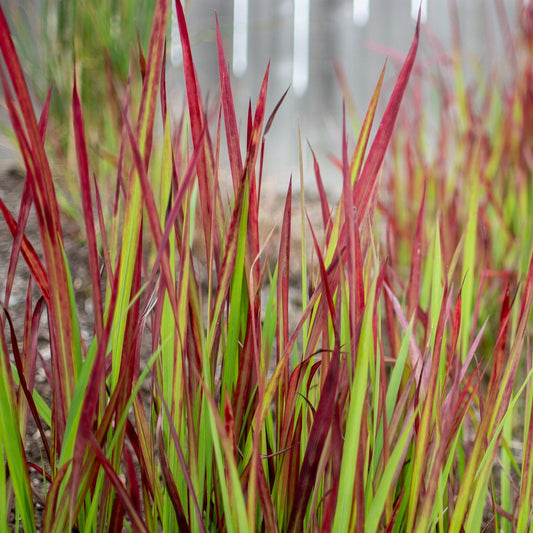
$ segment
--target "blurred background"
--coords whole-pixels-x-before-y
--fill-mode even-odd
[[[381,112],[413,38],[419,6],[423,23],[416,70],[425,79],[422,90],[425,104],[431,110],[433,95],[432,78],[446,79],[454,44],[459,43],[467,83],[475,82],[477,73],[505,67],[506,33],[515,29],[521,0],[426,0],[422,2],[407,0],[191,0],[184,3],[202,95],[214,103],[219,96],[215,24],[215,12],[219,18],[226,54],[233,77],[232,82],[238,118],[244,130],[249,100],[255,101],[269,59],[270,75],[267,115],[290,85],[290,90],[268,136],[264,176],[273,178],[280,190],[286,189],[291,173],[298,177],[298,126],[301,130],[306,181],[313,181],[311,156],[307,140],[317,154],[328,189],[334,193],[338,190],[340,178],[332,172],[331,153],[340,158],[343,95],[337,76],[339,69],[344,73],[355,107],[351,137],[364,113],[384,63],[388,59],[381,101]],[[102,106],[108,103],[104,71],[109,70],[127,80],[131,51],[136,52],[137,31],[146,51],[154,0],[116,0],[108,2],[78,2],[71,0],[1,0],[9,18],[30,79],[35,83],[36,100],[44,98],[50,79],[54,82],[52,113],[61,122],[68,123],[72,74],[72,42],[76,49],[76,63],[82,75],[82,97],[85,107],[102,120],[109,114]],[[169,48],[167,78],[171,111],[178,117],[185,97],[179,38],[172,0],[172,21],[168,37]],[[94,145],[109,135],[110,125],[100,124]],[[65,149],[69,133],[59,132],[58,137]],[[8,154],[2,141],[0,156]],[[431,121],[429,117],[427,128],[431,137]]]
[[[335,71],[336,63],[343,69],[359,119],[363,117],[384,63],[388,60],[381,100],[382,110],[413,38],[419,5],[421,9],[422,27],[417,63],[424,78],[424,100],[430,108],[433,96],[431,76],[438,68],[440,76],[446,77],[454,44],[459,39],[467,84],[476,80],[476,72],[498,69],[506,53],[505,33],[507,22],[510,29],[516,27],[517,4],[516,0],[427,0],[421,4],[416,0],[274,0],[268,2],[249,0],[222,1],[212,0],[197,0],[189,3],[188,20],[201,87],[216,92],[218,71],[213,21],[214,13],[218,14],[228,60],[232,62],[234,94],[237,110],[245,120],[248,98],[255,100],[268,60],[270,64],[269,100],[272,108],[287,88],[291,88],[271,130],[266,175],[279,174],[278,182],[285,187],[291,172],[298,177],[298,124],[304,141],[309,140],[325,172],[328,187],[335,192],[339,188],[338,178],[328,180],[329,153],[340,157],[343,95]],[[181,54],[175,29],[172,33],[172,66],[179,67]],[[313,180],[311,151],[304,145],[305,180]],[[170,78],[182,89],[182,78],[178,74]]]

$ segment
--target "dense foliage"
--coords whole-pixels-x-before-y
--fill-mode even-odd
[[[451,61],[452,78],[441,77],[437,150],[427,150],[419,88],[424,72],[416,68],[419,25],[374,137],[370,137],[383,79],[382,73],[353,147],[344,121],[338,169],[343,186],[339,202],[330,206],[316,159],[315,170],[321,223],[310,224],[303,190],[296,210],[290,184],[281,216],[276,254],[259,226],[265,137],[279,106],[267,117],[268,66],[254,108],[249,110],[243,154],[227,65],[217,24],[221,98],[218,119],[210,124],[198,84],[182,4],[175,3],[182,43],[187,100],[178,124],[171,123],[165,87],[165,36],[170,5],[157,0],[146,58],[139,44],[140,92],[127,86],[120,95],[117,117],[119,152],[106,160],[114,165],[112,194],[100,195],[101,176],[93,174],[76,77],[73,71],[71,116],[77,167],[80,220],[88,253],[95,330],[87,341],[80,334],[73,284],[63,244],[63,223],[46,140],[50,98],[37,118],[3,11],[0,7],[1,81],[12,125],[27,173],[17,217],[0,201],[0,208],[13,240],[0,332],[0,437],[4,468],[0,468],[0,523],[41,531],[317,531],[528,531],[533,511],[532,366],[529,321],[533,296],[532,229],[532,168],[533,6],[527,3],[521,13],[522,27],[512,39],[511,75],[494,84],[489,79],[473,89],[464,83],[459,49]],[[10,317],[10,293],[18,260],[25,260],[31,271],[24,331],[16,332]],[[28,427],[33,424],[42,436],[41,464],[27,460]],[[34,207],[41,237],[42,257],[24,235],[28,212]],[[50,340],[50,359],[41,356],[35,342],[41,314],[45,316]],[[222,193],[218,154],[224,145],[230,161],[230,196]],[[31,479],[40,478],[44,504],[41,518]],[[35,370],[42,367],[48,379],[44,390],[35,386]],[[302,259],[297,284],[290,269],[294,255]],[[301,291],[299,309],[291,307],[289,292]],[[293,209],[301,212],[302,228],[293,230]],[[154,143],[154,124],[161,123],[163,140]]]

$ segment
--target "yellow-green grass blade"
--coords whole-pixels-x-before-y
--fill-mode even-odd
[[[404,376],[405,367],[409,350],[409,345],[411,340],[414,318],[412,318],[409,323],[408,327],[403,337],[395,364],[390,376],[389,383],[387,388],[386,401],[387,423],[390,424],[395,408],[402,380]]]
[[[472,163],[468,175],[471,185],[468,213],[468,218],[463,253],[463,261],[462,276],[463,280],[462,289],[462,307],[461,311],[462,321],[462,325],[461,348],[463,357],[466,357],[471,336],[471,331],[476,325],[472,323],[474,296],[474,285],[476,277],[478,260],[477,253],[477,236],[479,192],[478,190],[479,178],[477,166]],[[476,148],[472,161],[478,161],[478,152],[479,148]]]
[[[1,468],[0,471],[0,524],[4,524],[4,525],[8,523],[8,503],[9,503],[6,473],[6,468]],[[2,450],[1,458],[3,463],[5,463],[5,454]]]
[[[382,70],[367,110],[359,135],[358,141],[350,162],[350,179],[351,187],[354,187],[356,181],[359,176],[361,170],[375,115],[385,73],[386,62],[382,69]]]
[[[362,472],[362,465],[357,465],[360,447],[367,446],[361,440],[361,425],[367,423],[363,419],[368,393],[367,384],[371,359],[375,352],[372,328],[376,285],[376,279],[374,279],[368,294],[362,323],[360,340],[355,367],[349,394],[349,402],[339,484],[339,493],[332,531],[347,531],[353,526],[354,520],[360,519],[364,514],[364,509],[358,509],[354,491],[355,477],[357,472]]]
[[[32,392],[32,396],[39,415],[47,426],[51,427],[51,408],[46,402],[42,395],[35,389]],[[20,381],[15,364],[11,363],[11,369],[12,375],[15,385],[20,386]]]
[[[57,423],[52,424],[52,442],[54,451],[59,445],[78,369],[72,360],[74,330],[69,311],[66,268],[62,252],[62,232],[56,193],[49,162],[44,147],[44,132],[39,128],[24,76],[2,8],[0,6],[0,48],[4,61],[0,73],[5,99],[27,172],[27,178],[31,186],[45,261],[47,268],[48,288],[52,288],[49,301],[49,320],[52,333],[51,337],[53,394],[57,409],[53,410],[52,415]],[[3,68],[7,69],[17,104],[14,100]],[[52,458],[52,470],[55,470],[55,454]]]
[[[393,484],[398,474],[398,470],[405,457],[415,419],[413,415],[405,421],[402,431],[396,442],[388,461],[383,469],[383,473],[376,490],[365,513],[365,533],[373,533],[378,531],[381,518],[384,511],[386,502],[394,488]]]
[[[417,513],[420,495],[422,492],[423,478],[428,468],[432,466],[433,458],[428,455],[434,420],[434,410],[440,408],[438,399],[440,395],[437,385],[439,368],[441,363],[441,350],[444,333],[445,318],[448,296],[445,292],[440,308],[440,316],[435,327],[437,334],[435,342],[431,348],[432,354],[429,379],[429,383],[420,387],[421,402],[423,402],[421,415],[414,448],[413,467],[409,497],[409,502],[407,520],[407,530],[413,530],[416,519],[429,521],[429,513],[422,517]]]
[[[527,388],[524,417],[524,448],[522,454],[522,467],[520,473],[520,490],[518,508],[518,514],[516,526],[516,530],[521,533],[528,531],[530,522],[533,517],[532,499],[533,489],[533,396],[532,392],[533,380],[533,370],[530,371],[524,383]],[[531,362],[530,346],[528,342],[528,357]]]
[[[468,531],[477,531],[481,529],[486,496],[490,477],[492,474],[493,466],[498,450],[497,448],[501,440],[501,436],[508,419],[512,418],[513,410],[526,385],[527,379],[508,403],[504,403],[505,399],[507,386],[501,386],[493,415],[490,418],[492,426],[492,430],[490,434],[490,438],[483,451],[476,474],[476,480],[469,508],[468,516],[464,523]],[[503,384],[508,383],[507,379],[512,375],[512,369],[513,365],[509,364],[502,380]],[[516,354],[516,349],[522,344],[519,340],[511,350],[511,360]],[[498,412],[503,412],[502,418],[498,422]],[[503,404],[505,410],[501,409]],[[500,475],[505,475],[504,471]]]
[[[477,528],[481,522],[483,510],[485,493],[493,462],[503,425],[509,409],[512,404],[511,393],[516,374],[517,366],[521,353],[533,299],[533,255],[530,261],[528,274],[520,309],[520,315],[509,356],[505,356],[503,371],[498,381],[491,380],[489,387],[487,405],[477,433],[473,448],[468,460],[463,479],[457,498],[457,502],[450,526],[450,531],[456,533],[466,524]],[[496,358],[504,358],[504,352],[495,350]],[[506,321],[499,329],[506,331]],[[498,337],[497,342],[506,341]]]
[[[244,189],[242,209],[235,255],[235,264],[231,280],[231,286],[229,294],[229,308],[225,354],[222,363],[222,405],[224,401],[224,395],[228,393],[232,394],[237,383],[240,363],[239,347],[243,341],[242,336],[246,328],[246,320],[248,316],[248,297],[246,289],[245,265],[248,217],[248,185],[246,184]]]
[[[516,422],[516,412],[510,404],[502,430],[502,445],[500,454],[501,466],[500,489],[500,504],[503,511],[501,518],[502,522],[499,529],[505,533],[511,533],[511,528],[512,524],[505,517],[505,511],[512,517],[514,503],[511,482],[508,476],[516,465],[510,449],[508,445],[512,440],[513,434],[513,427]]]
[[[3,335],[0,331],[0,438],[3,450],[2,455],[9,471],[9,478],[15,498],[16,515],[20,516],[24,530],[30,532],[36,531],[35,516],[32,493],[23,442],[19,432],[18,422],[16,418],[16,403],[15,394],[7,350]],[[0,487],[3,491],[0,495],[4,503],[0,506],[0,518],[7,518],[7,508],[6,504],[9,500],[5,473],[2,473],[0,479]],[[7,527],[7,521],[0,527]],[[5,471],[3,464],[1,469]]]
[[[122,235],[122,240],[118,275],[120,280],[111,336],[112,362],[111,379],[112,389],[117,385],[120,368],[120,363],[126,325],[127,309],[130,299],[138,247],[142,218],[142,202],[141,186],[136,172],[132,172],[129,179]],[[166,21],[168,11],[167,0],[158,0],[155,9],[150,46],[147,61],[147,68],[143,88],[143,93],[141,107],[139,114],[137,136],[141,154],[147,168],[151,150],[152,132],[164,44]]]
[[[165,292],[161,315],[160,333],[162,346],[161,355],[161,376],[163,381],[161,388],[163,398],[166,404],[172,406],[173,416],[171,420],[164,419],[165,435],[168,440],[168,424],[172,424],[178,433],[181,433],[183,379],[181,359],[178,355],[181,351],[181,341],[183,332],[176,331],[176,323],[171,303],[167,294]],[[159,175],[159,194],[160,198],[159,209],[160,225],[164,227],[171,197],[172,177],[172,153],[170,119],[168,113],[165,119],[161,163],[161,169]],[[173,283],[176,284],[176,244],[174,239],[168,239],[167,256]],[[178,460],[174,448],[167,445],[166,450],[170,468],[177,480],[183,479],[178,475]],[[165,511],[163,519],[163,527],[169,527],[174,517],[168,495],[165,493]],[[177,324],[186,324],[181,313]],[[178,490],[182,489],[180,496],[184,497],[182,483],[178,483]],[[185,259],[183,268],[187,273],[187,263]]]
[[[237,468],[234,457],[233,443],[226,433],[216,407],[208,391],[204,389],[203,402],[203,412],[208,412],[208,420],[218,477],[225,516],[225,524],[229,533],[235,532],[244,533],[250,531],[245,501]]]
[[[301,225],[300,229],[301,249],[301,282],[302,308],[303,310],[307,306],[309,297],[308,293],[309,287],[309,280],[307,268],[307,251],[305,227],[305,210],[304,177],[302,151],[300,128],[298,126],[298,147],[299,159],[300,181],[300,209]],[[307,347],[308,331],[309,325],[306,321],[302,327],[303,349],[303,353],[306,353]],[[294,368],[297,364],[297,360],[293,360]]]

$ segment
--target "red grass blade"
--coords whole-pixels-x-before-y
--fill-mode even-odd
[[[41,291],[49,304],[49,294],[47,284],[47,277],[43,266],[29,241],[25,238],[24,233],[31,207],[33,197],[29,180],[25,180],[17,221],[16,224],[0,198],[0,210],[2,210],[4,217],[14,239],[11,251],[10,261],[6,283],[4,303],[6,307],[9,305],[9,300],[15,276],[16,267],[20,251],[22,250],[23,255]],[[48,117],[50,102],[51,86],[48,91],[42,113],[39,122],[39,130],[42,138],[44,139]],[[18,124],[18,117],[14,115],[16,122]],[[7,98],[12,98],[9,94]]]
[[[507,340],[512,302],[511,301],[509,287],[507,286],[505,291],[500,314],[498,333],[494,353],[494,361],[490,378],[489,389],[497,390],[497,383],[499,383],[504,369],[505,359],[505,351]]]
[[[281,229],[280,244],[278,259],[277,295],[278,309],[278,314],[277,318],[278,322],[277,333],[277,363],[285,348],[286,343],[289,337],[289,319],[287,311],[289,308],[288,302],[289,294],[289,273],[290,253],[291,231],[291,210],[292,188],[292,178],[290,181],[285,203]]]
[[[22,194],[18,217],[16,224],[16,230],[13,236],[13,245],[12,245],[5,290],[4,304],[7,308],[9,305],[9,300],[15,278],[16,267],[17,265],[24,237],[24,233],[29,216],[32,203],[32,195],[28,182],[25,182]]]
[[[137,30],[137,39],[139,58],[139,67],[141,75],[142,80],[144,83],[144,80],[147,68],[146,59],[143,52],[141,43],[140,38],[139,32]]]
[[[183,57],[183,63],[193,142],[195,148],[202,146],[200,157],[198,163],[198,182],[200,199],[206,214],[202,219],[204,227],[206,250],[210,250],[212,245],[214,252],[214,258],[218,268],[220,259],[220,252],[222,245],[221,226],[216,219],[217,207],[211,193],[211,180],[214,174],[212,167],[213,161],[213,155],[208,151],[207,146],[202,139],[202,132],[204,128],[204,112],[193,61],[191,47],[182,4],[180,0],[175,0],[177,18],[181,41]]]
[[[247,329],[240,358],[237,381],[235,391],[233,395],[233,403],[235,434],[239,436],[243,428],[244,416],[246,411],[255,400],[254,384],[257,383],[258,387],[262,389],[263,385],[260,377],[259,366],[256,362],[256,357],[254,353],[256,339],[253,338],[256,333],[253,328],[251,318],[253,311],[249,309],[248,317],[250,324]]]
[[[247,236],[247,241],[246,272],[251,274],[254,285],[258,288],[260,272],[259,251],[260,250],[258,221],[259,217],[259,202],[257,186],[255,175],[255,168],[258,155],[265,114],[269,71],[269,64],[264,75],[257,102],[256,109],[252,124],[249,130],[247,152],[242,179],[248,179],[249,186],[248,203],[249,230]],[[254,312],[256,316],[259,311],[259,293],[257,295],[252,293]]]
[[[419,302],[420,282],[421,266],[422,232],[423,218],[426,193],[426,183],[424,183],[424,187],[422,199],[417,219],[416,228],[413,243],[412,257],[407,301],[408,305],[407,318],[410,320],[416,311]]]
[[[32,188],[48,276],[49,285],[52,289],[50,296],[50,322],[52,334],[51,339],[53,376],[53,405],[54,429],[53,442],[57,447],[64,429],[76,378],[76,373],[73,356],[76,352],[74,341],[74,327],[70,310],[68,277],[63,253],[62,231],[52,175],[45,151],[43,141],[35,115],[20,63],[18,59],[3,10],[0,7],[0,48],[20,110],[20,115],[16,110],[5,79],[3,67],[0,71],[5,95],[11,118],[21,116],[24,122],[24,128],[13,122],[27,171],[27,176]]]
[[[362,316],[365,303],[363,272],[363,262],[360,242],[359,227],[356,223],[353,198],[348,164],[345,109],[343,105],[343,186],[342,203],[344,210],[345,221],[343,229],[343,233],[345,245],[345,252],[347,255],[349,302],[349,308],[352,352],[355,364],[357,325]],[[344,244],[341,239],[339,245]]]
[[[336,342],[336,346],[340,345],[338,328],[335,319],[335,305],[333,299],[333,294],[328,273],[325,266],[324,260],[314,231],[308,216],[307,217],[319,265],[320,269],[321,282],[317,287],[315,292],[317,293],[320,288],[324,297],[325,295],[325,301],[332,318],[332,326],[334,330]],[[309,307],[314,303],[315,299],[313,297],[309,303]],[[336,266],[336,262],[332,262],[330,269]]]
[[[17,370],[17,374],[20,381],[20,385],[22,389],[35,423],[38,429],[45,451],[49,463],[51,459],[51,453],[49,444],[32,394],[32,390],[33,386],[28,384],[25,376],[29,373],[24,371],[22,359],[19,349],[13,322],[9,313],[4,307],[0,305],[8,322],[11,338],[11,344],[13,352],[13,357]],[[40,318],[43,299],[38,302],[36,309],[36,316]],[[37,334],[37,327],[34,327],[35,337]],[[28,377],[33,380],[31,373]]]
[[[261,461],[257,461],[257,480],[259,497],[261,504],[261,510],[263,514],[266,531],[278,531],[273,503],[269,486],[268,486],[264,470]]]
[[[420,14],[417,22],[415,35],[409,52],[404,63],[375,137],[357,183],[355,190],[355,198],[359,224],[367,214],[370,200],[377,185],[377,181],[379,173],[398,113],[401,101],[406,88],[415,59],[419,41],[420,21]]]
[[[239,135],[229,75],[219,27],[218,17],[216,17],[216,28],[218,55],[219,72],[221,91],[221,97],[224,113],[224,118],[228,151],[233,182],[234,192],[237,191],[239,182],[242,176],[243,166],[241,155]]]
[[[334,418],[332,414],[336,401],[337,388],[340,378],[340,369],[339,354],[336,349],[332,356],[332,358],[321,393],[320,399],[314,419],[300,472],[296,490],[297,497],[292,508],[288,526],[288,532],[302,531],[303,521],[310,495],[317,481],[316,474],[321,456],[325,448],[325,442]]]
[[[253,118],[253,122],[249,122],[247,155],[244,168],[244,172],[248,172],[251,176],[254,170],[259,148],[259,143],[262,131],[265,112],[270,63],[268,63],[261,86],[257,102],[255,113]],[[249,120],[251,120],[251,111],[250,109]]]
[[[108,479],[109,479],[116,491],[117,495],[125,509],[129,513],[134,529],[142,533],[149,533],[148,528],[137,511],[134,504],[122,482],[109,462],[95,437],[91,434],[90,442],[93,449],[99,462],[105,471]]]
[[[162,426],[160,426],[160,431],[157,432],[157,438],[159,450],[159,455],[161,463],[161,469],[166,489],[173,506],[179,531],[189,532],[190,530],[176,484],[169,465],[163,439],[162,430]]]
[[[208,353],[216,354],[218,351],[216,346],[220,335],[221,324],[218,318],[222,309],[223,304],[226,300],[231,287],[231,281],[233,274],[238,244],[240,222],[242,214],[244,198],[245,183],[242,180],[237,194],[225,240],[224,253],[220,270],[218,274],[218,284],[214,301],[212,317],[216,317],[216,332],[212,338],[213,346],[209,346]]]
[[[186,460],[181,447],[179,437],[176,432],[175,424],[170,424],[170,433],[177,452],[180,463],[187,485],[189,489],[196,517],[198,528],[201,533],[206,533],[202,515],[189,471],[188,472]],[[163,394],[157,381],[155,381],[156,388],[159,396],[166,416],[169,421],[173,419],[167,405],[163,398]]]
[[[152,188],[150,184],[145,165],[138,145],[126,115],[124,113],[123,120],[128,137],[131,146],[136,167],[143,194],[143,198],[150,227],[155,244],[156,249],[160,250],[162,255],[163,260],[159,262],[168,291],[167,293],[174,309],[178,309],[174,287],[174,283],[170,267],[170,263],[167,257],[168,253],[167,247],[162,244],[163,235],[159,219],[159,215],[155,201]],[[177,317],[175,313],[176,321]]]
[[[325,533],[329,533],[332,529],[336,508],[342,464],[343,438],[341,416],[341,408],[337,403],[334,408],[334,414],[331,429],[331,453],[331,475],[332,484],[325,498],[324,511],[321,527],[321,531]]]
[[[144,159],[147,168],[151,152],[153,132],[153,127],[156,115],[156,109],[158,92],[156,89],[160,80],[160,75],[162,68],[162,59],[164,48],[164,34],[168,11],[167,0],[158,0],[154,8],[154,17],[151,34],[146,69],[147,76],[143,84],[143,92],[141,98],[141,103],[137,125],[138,129],[138,137],[142,146]]]
[[[367,147],[378,104],[384,77],[386,64],[385,63],[382,70],[368,107],[350,164],[350,173],[351,183],[353,187],[355,179],[359,177]]]
[[[312,154],[315,178],[319,195],[323,226],[325,231],[326,243],[329,242],[329,237],[331,233],[331,228],[332,222],[331,215],[331,211],[327,197],[318,162],[314,151],[308,142]]]
[[[78,94],[76,80],[74,75],[74,80],[72,100],[73,118],[73,124],[80,180],[80,188],[85,228],[87,235],[88,255],[94,305],[94,325],[97,338],[101,341],[103,340],[103,310],[102,293],[100,283],[100,275],[98,261],[98,252],[95,227],[94,222],[93,207],[89,171],[89,167],[86,142],[85,137],[83,117],[80,100]]]
[[[284,390],[284,413],[282,413],[280,432],[280,441],[283,447],[289,446],[290,441],[289,434],[293,427],[295,408],[296,401],[302,388],[302,381],[305,375],[307,369],[312,361],[312,358],[308,357],[298,364],[292,372],[289,380]],[[316,364],[321,366],[321,361]]]
[[[50,302],[50,297],[48,285],[48,278],[43,265],[40,260],[38,255],[30,242],[23,234],[21,238],[20,248],[24,258],[38,286],[41,293],[48,305]],[[14,218],[11,214],[4,202],[0,198],[0,210],[13,237],[17,238],[18,225]],[[29,204],[31,199],[25,200],[23,195],[23,205]],[[28,192],[30,191],[25,188]]]
[[[239,135],[228,69],[223,47],[218,20],[217,17],[216,22],[218,57],[222,104],[223,108],[228,152],[230,163],[234,193],[238,191],[240,181],[245,178],[242,170],[246,170],[250,177],[253,175],[257,153],[251,154],[252,149],[258,150],[257,145],[248,147],[246,165],[244,169],[241,155]],[[247,237],[248,241],[247,260],[247,272],[254,264],[254,282],[257,283],[260,269],[260,265],[255,260],[259,252],[258,211],[258,204],[255,180],[250,178],[249,205],[249,231]],[[264,113],[264,101],[266,97],[266,85],[264,81],[259,97],[256,112],[257,125],[255,130],[260,136]],[[269,119],[272,119],[283,98],[283,96]],[[264,135],[268,130],[268,123]]]
[[[290,88],[290,86],[289,86],[278,101],[273,110],[269,116],[266,122],[263,135],[266,136],[271,127],[276,115],[284,100]]]

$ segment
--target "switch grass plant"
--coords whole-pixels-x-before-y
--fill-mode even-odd
[[[295,207],[290,183],[282,210],[278,248],[273,255],[259,225],[263,161],[273,117],[266,114],[268,67],[245,128],[246,149],[243,154],[226,59],[217,27],[221,99],[214,125],[210,124],[198,84],[182,4],[175,3],[182,44],[187,101],[178,125],[171,124],[165,81],[165,32],[169,10],[166,0],[156,1],[149,47],[141,56],[142,94],[138,106],[125,94],[120,105],[120,149],[116,159],[115,193],[108,198],[100,194],[98,179],[91,171],[78,86],[73,73],[72,112],[81,205],[92,289],[95,331],[88,341],[81,336],[54,181],[45,146],[50,98],[36,117],[4,14],[0,8],[1,80],[12,125],[24,161],[26,178],[17,218],[0,202],[2,214],[13,240],[0,333],[0,434],[4,467],[0,469],[0,522],[25,531],[277,531],[528,531],[533,511],[532,367],[529,328],[533,291],[530,227],[532,130],[530,116],[533,7],[524,8],[524,28],[514,45],[515,76],[505,89],[485,85],[483,112],[477,115],[456,57],[454,84],[444,86],[437,155],[429,158],[413,106],[400,113],[400,105],[412,77],[416,89],[419,25],[373,139],[370,135],[383,79],[382,73],[352,148],[344,120],[339,173],[343,191],[337,205],[329,205],[317,160],[314,171],[320,200],[321,224],[312,226],[302,193]],[[17,260],[24,259],[31,271],[23,333],[15,331],[8,306]],[[301,256],[300,307],[295,312],[289,302],[291,255]],[[43,252],[41,258],[24,234],[30,206],[36,210]],[[42,460],[38,465],[26,456],[30,420],[42,437]],[[44,314],[50,337],[50,360],[39,355],[36,340],[40,316]],[[220,150],[228,150],[231,179],[229,200],[221,187]],[[302,212],[301,248],[294,250],[293,209]],[[38,518],[33,480],[41,478],[45,507]],[[34,374],[39,366],[47,373],[47,390],[36,388]],[[156,121],[162,123],[162,142],[152,141]],[[392,157],[383,163],[389,143]]]

